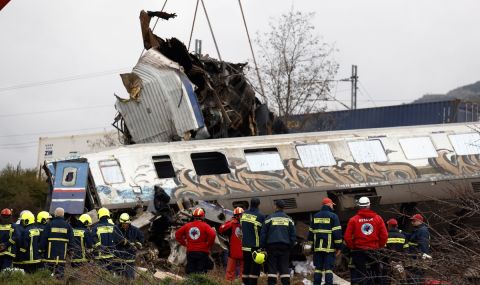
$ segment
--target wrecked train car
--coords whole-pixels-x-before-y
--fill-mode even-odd
[[[480,134],[476,131],[480,124],[457,124],[354,130],[220,139],[196,141],[141,144],[120,147],[100,152],[82,155],[80,159],[46,162],[45,166],[51,185],[49,205],[51,210],[60,206],[65,208],[68,213],[77,214],[99,207],[114,209],[145,208],[152,202],[155,185],[160,185],[171,198],[172,205],[186,197],[196,200],[209,201],[229,209],[239,206],[247,207],[251,197],[258,197],[262,200],[261,209],[267,213],[273,211],[275,200],[282,199],[287,203],[286,211],[290,213],[303,213],[319,210],[321,199],[328,196],[334,200],[340,213],[353,208],[359,196],[369,196],[376,205],[387,205],[453,198],[462,193],[477,193],[480,185]]]
[[[243,69],[246,64],[235,64],[216,60],[210,57],[189,53],[184,44],[175,38],[165,40],[153,34],[148,25],[153,16],[168,20],[176,15],[163,12],[148,12],[142,11],[140,16],[144,46],[147,51],[141,57],[131,73],[121,75],[124,84],[130,96],[127,100],[118,97],[115,106],[118,112],[113,125],[123,134],[125,144],[149,143],[197,139],[248,136],[267,133],[267,120],[263,119],[257,126],[256,113],[269,111],[255,97],[255,93],[244,74]]]

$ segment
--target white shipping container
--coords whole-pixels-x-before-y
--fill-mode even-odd
[[[54,137],[39,137],[39,144],[37,160],[37,166],[41,168],[45,160],[52,160],[74,158],[85,153],[96,152],[121,145],[120,141],[119,141],[116,129],[115,131],[107,131],[95,133],[73,135]]]

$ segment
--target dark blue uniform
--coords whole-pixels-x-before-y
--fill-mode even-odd
[[[32,224],[22,228],[20,241],[21,245],[18,251],[17,260],[14,264],[23,269],[27,273],[32,273],[36,271],[39,267],[42,261],[40,250],[40,236],[41,232],[36,225]],[[21,229],[20,225],[17,229]]]
[[[244,264],[242,277],[244,285],[256,285],[259,277],[261,269],[261,266],[253,261],[252,252],[256,250],[260,247],[260,236],[262,227],[265,220],[265,216],[256,208],[251,208],[243,213],[240,222],[241,222],[242,236],[242,248],[244,260]]]
[[[412,253],[424,253],[428,254],[430,251],[430,236],[429,231],[426,225],[425,224],[421,224],[421,225],[417,227],[413,233],[408,237],[408,241],[409,251]]]
[[[391,284],[391,280],[395,280],[394,277],[391,262],[400,262],[403,256],[402,254],[408,247],[407,239],[405,235],[402,231],[397,228],[389,228],[388,231],[388,237],[387,241],[386,246],[387,251],[383,254],[382,259],[382,267],[383,275],[382,285],[387,285]]]
[[[313,249],[314,253],[313,258],[315,268],[314,277],[314,285],[320,285],[322,282],[322,274],[325,274],[325,284],[329,285],[333,284],[333,270],[335,263],[335,251],[342,249],[342,232],[338,216],[333,211],[329,206],[325,205],[321,208],[321,211],[316,213],[312,218],[310,225],[308,240],[313,242]]]
[[[266,219],[261,231],[260,246],[266,248],[268,256],[267,260],[268,274],[268,285],[275,285],[277,280],[277,273],[280,273],[280,277],[283,285],[289,285],[290,283],[289,260],[291,248],[295,245],[296,239],[296,233],[293,220],[282,211],[277,211]]]
[[[77,227],[73,228],[73,232],[74,238],[71,246],[72,250],[72,266],[76,267],[86,263],[89,261],[88,252],[93,246],[93,239],[90,230],[86,227],[80,223]]]
[[[67,249],[70,247],[73,240],[73,228],[65,221],[63,217],[54,217],[49,224],[46,225],[41,236],[40,248],[44,251],[44,260],[46,268],[50,269],[57,277],[63,278],[67,253]]]
[[[121,231],[123,240],[118,244],[117,249],[117,258],[121,265],[121,274],[128,279],[135,279],[135,261],[137,249],[141,247],[144,242],[144,236],[142,232],[136,227],[130,224],[126,231],[123,227],[119,227]]]
[[[113,266],[112,262],[113,262],[115,250],[117,245],[121,240],[122,235],[118,227],[114,225],[109,222],[107,217],[102,217],[98,223],[93,227],[92,232],[93,244],[95,251],[95,259],[103,266],[108,270],[112,270]]]
[[[20,241],[20,235],[19,231],[14,228],[11,223],[0,224],[0,244],[3,246],[0,250],[0,270],[12,267],[13,258],[15,257],[16,253],[16,248]]]

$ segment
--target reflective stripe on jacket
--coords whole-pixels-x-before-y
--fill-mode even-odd
[[[36,226],[32,224],[24,228],[21,234],[21,238],[20,238],[22,246],[18,251],[17,259],[16,264],[32,264],[41,262],[41,258],[39,244],[40,246],[40,236],[41,232]]]
[[[118,259],[118,261],[122,262],[131,263],[135,262],[136,254],[137,251],[136,246],[141,246],[144,242],[144,236],[142,232],[136,227],[130,224],[128,228],[129,229],[125,230],[121,227],[119,227],[122,235],[122,238],[127,240],[127,244],[124,243],[124,240],[121,241],[117,247],[116,255]]]
[[[387,249],[392,250],[399,252],[401,252],[406,248],[408,248],[408,244],[405,236],[400,230],[395,228],[396,229],[390,229],[388,232],[388,237],[386,245]]]
[[[282,211],[277,211],[266,219],[261,231],[260,246],[265,247],[271,244],[285,244],[291,247],[295,246],[296,238],[296,232],[293,220],[285,213]]]
[[[242,236],[242,251],[252,251],[252,249],[260,248],[260,236],[261,230],[265,220],[265,216],[256,208],[251,208],[243,213],[240,222],[241,222]]]
[[[309,233],[308,240],[313,242],[313,246],[314,252],[322,252],[333,253],[337,249],[341,249],[343,240],[342,239],[342,232],[338,216],[333,212],[331,208],[325,205],[321,209],[321,211],[314,214],[310,223]]]
[[[73,255],[72,256],[72,262],[87,262],[88,260],[87,253],[87,249],[91,249],[93,246],[93,241],[92,236],[90,230],[82,225],[75,228],[73,228],[73,232],[74,238],[71,246]]]
[[[20,235],[19,237],[19,233],[10,223],[8,224],[1,224],[0,227],[0,243],[4,244],[5,248],[5,250],[1,252],[0,253],[0,257],[2,256],[6,256],[15,257],[17,243],[19,243]]]
[[[54,217],[49,224],[47,224],[41,236],[40,248],[45,252],[44,257],[44,262],[53,263],[66,263],[67,250],[69,246],[73,240],[73,231],[71,226],[61,217]]]
[[[114,257],[115,250],[117,244],[121,241],[122,235],[119,228],[115,225],[111,224],[106,217],[102,217],[98,223],[92,228],[93,245],[95,249],[95,259],[110,259]]]

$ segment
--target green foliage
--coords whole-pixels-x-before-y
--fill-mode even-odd
[[[24,274],[18,271],[10,272],[4,272],[0,273],[0,284],[17,285],[31,284],[44,285],[59,285],[64,283],[51,277],[51,273],[45,270],[41,270],[33,274]]]
[[[37,177],[38,173],[36,169],[23,169],[20,164],[15,167],[11,165],[8,165],[0,171],[0,209],[8,207],[14,209],[17,214],[22,210],[27,209],[36,212],[44,209],[46,198],[48,191],[48,184]]]

